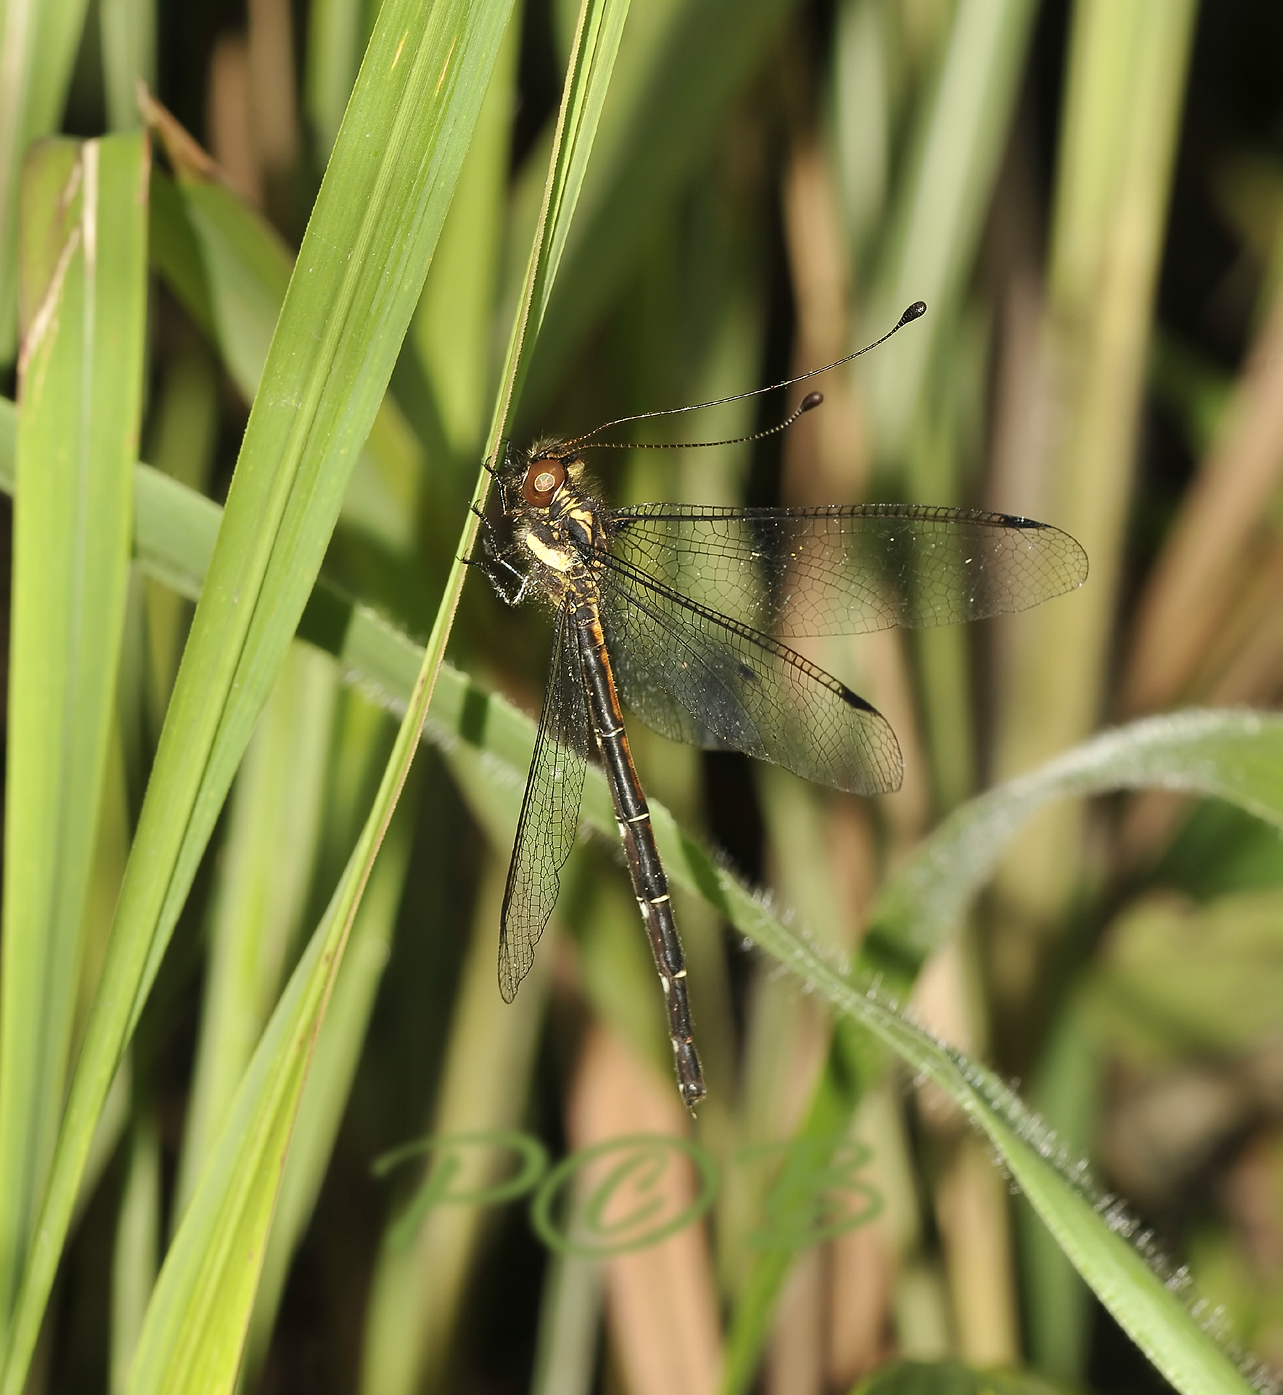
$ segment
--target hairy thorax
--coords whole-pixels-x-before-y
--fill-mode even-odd
[[[609,539],[602,505],[583,484],[583,463],[576,459],[562,461],[553,456],[549,458],[562,467],[555,472],[556,484],[545,504],[533,484],[548,478],[540,472],[546,458],[540,452],[533,452],[523,474],[527,482],[524,506],[520,509],[516,536],[519,546],[528,553],[544,590],[557,600],[590,575],[592,554],[606,549]],[[533,494],[542,501],[536,504],[529,495]]]

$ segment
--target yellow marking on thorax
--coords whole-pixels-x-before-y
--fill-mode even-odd
[[[525,544],[538,560],[554,570],[564,573],[572,569],[576,560],[573,554],[568,550],[554,548],[532,533],[525,537]]]

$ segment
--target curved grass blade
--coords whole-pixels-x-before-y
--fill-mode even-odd
[[[1153,719],[1103,734],[1033,772],[968,802],[942,823],[898,871],[876,902],[852,981],[877,982],[890,994],[905,996],[929,954],[959,927],[970,899],[991,874],[1013,836],[1042,805],[1054,799],[1131,788],[1162,787],[1223,797],[1278,825],[1283,825],[1283,718],[1241,711],[1193,711]],[[830,1138],[847,1127],[862,1094],[881,1074],[882,1064],[863,1037],[838,1023],[830,1055],[800,1133],[810,1139]],[[756,1260],[733,1318],[724,1391],[739,1391],[752,1381],[776,1296],[789,1267],[788,1256],[767,1255]]]
[[[451,0],[426,8],[416,0],[390,0],[383,8],[298,259],[251,416],[204,588],[167,716],[124,883],[100,988],[86,1031],[37,1233],[8,1341],[0,1390],[16,1395],[23,1387],[95,1123],[252,728],[311,589],[355,458],[375,416],[446,211],[509,9],[505,0],[479,6]]]
[[[243,1081],[234,1106],[165,1260],[140,1341],[129,1388],[134,1395],[172,1389],[229,1390],[237,1371],[279,1183],[313,1047],[354,918],[420,738],[462,580],[463,564],[457,561],[431,639],[424,652],[397,737],[367,821],[328,908],[280,1000]],[[536,333],[591,143],[627,0],[585,0],[565,90],[541,225],[492,426],[494,443],[507,416]],[[470,514],[464,540],[470,544],[477,520]],[[217,574],[222,534],[206,590]],[[393,5],[388,4],[379,20],[380,31]],[[476,493],[483,497],[485,473]]]
[[[1157,788],[1205,794],[1231,801],[1261,819],[1283,827],[1283,717],[1246,710],[1194,710],[1148,719],[1103,733],[1028,774],[1002,785],[967,803],[942,823],[901,868],[877,901],[865,947],[873,966],[883,954],[887,961],[919,965],[957,927],[973,894],[985,882],[1012,836],[1042,805],[1054,799],[1126,789]]]
[[[142,134],[83,143],[58,139],[35,146],[25,169],[21,216],[22,402],[18,431],[5,827],[3,970],[0,974],[0,1314],[7,1318],[32,1234],[56,1139],[64,1094],[84,939],[85,913],[115,700],[130,554],[133,479],[141,406],[145,317],[148,145]]]

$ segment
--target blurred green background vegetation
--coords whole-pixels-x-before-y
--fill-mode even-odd
[[[612,499],[764,504],[900,500],[1021,512],[1072,532],[1092,561],[1087,588],[1026,615],[956,630],[833,641],[816,655],[890,717],[905,751],[904,789],[861,802],[734,756],[702,754],[630,729],[646,789],[837,960],[854,955],[878,890],[943,817],[1112,723],[1191,705],[1273,707],[1283,685],[1283,11],[1261,0],[633,0],[578,208],[520,401],[515,436],[580,433],[611,417],[730,395],[836,359],[881,334],[918,297],[930,314],[870,357],[821,381],[827,402],[781,438],[693,453],[619,453],[597,467]],[[854,1119],[880,1214],[770,1270],[753,1248],[767,1170],[728,1164],[802,1126],[830,1052],[832,1013],[688,892],[677,895],[709,1098],[689,1125],[673,1091],[660,998],[622,866],[603,838],[577,850],[535,974],[507,1009],[493,975],[516,786],[498,794],[467,742],[440,740],[421,750],[368,886],[318,1043],[251,1318],[241,1379],[245,1391],[705,1395],[717,1388],[797,1395],[851,1390],[1138,1391],[1168,1388],[1071,1268],[944,1092],[891,1067]],[[1023,828],[960,934],[932,953],[913,988],[912,1015],[935,1036],[994,1067],[1148,1224],[1172,1267],[1187,1265],[1225,1334],[1283,1381],[1283,852],[1276,829],[1229,803],[1152,789],[1045,809]],[[149,271],[134,291],[145,398],[137,456],[187,488],[224,502],[287,283],[378,12],[371,0],[2,0],[0,21],[0,355],[15,399],[26,271],[46,236],[18,192],[23,156],[37,137],[151,130]],[[209,1160],[269,1016],[341,876],[391,751],[400,693],[342,653],[316,600],[272,688],[99,1124],[29,1389],[123,1391],[160,1260]],[[432,628],[471,494],[535,223],[578,7],[569,0],[524,0],[503,37],[440,240],[321,567],[330,606],[356,602],[420,644]],[[55,1102],[87,1026],[127,857],[192,615],[193,588],[173,581],[196,543],[174,530],[169,569],[142,556],[122,583],[119,670],[84,842],[86,881],[56,1013],[8,992],[0,1099],[0,1305],[11,1314],[26,1239],[58,1117],[3,1148],[44,1031]],[[393,1231],[420,1174],[374,1175],[376,1158],[425,1133],[520,1128],[558,1154],[624,1133],[689,1131],[729,1170],[707,1223],[624,1261],[548,1255],[518,1207],[437,1207],[400,1243]],[[540,704],[550,627],[538,609],[508,612],[472,577],[451,640],[451,661],[529,713]],[[770,397],[646,425],[645,440],[713,440],[770,426],[784,410]],[[477,1149],[472,1183],[492,1181],[502,1160]]]

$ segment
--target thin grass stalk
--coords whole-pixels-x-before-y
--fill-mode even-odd
[[[591,1395],[595,1383],[603,1302],[601,1261],[591,1258],[560,1254],[549,1257],[549,1271],[544,1283],[531,1395]]]
[[[174,357],[165,369],[158,400],[149,426],[146,456],[162,471],[199,493],[206,493],[217,442],[218,383],[216,367],[202,347],[194,346]],[[179,664],[191,613],[190,603],[171,588],[149,579],[144,582],[147,656],[145,702],[148,733],[159,736]]]

